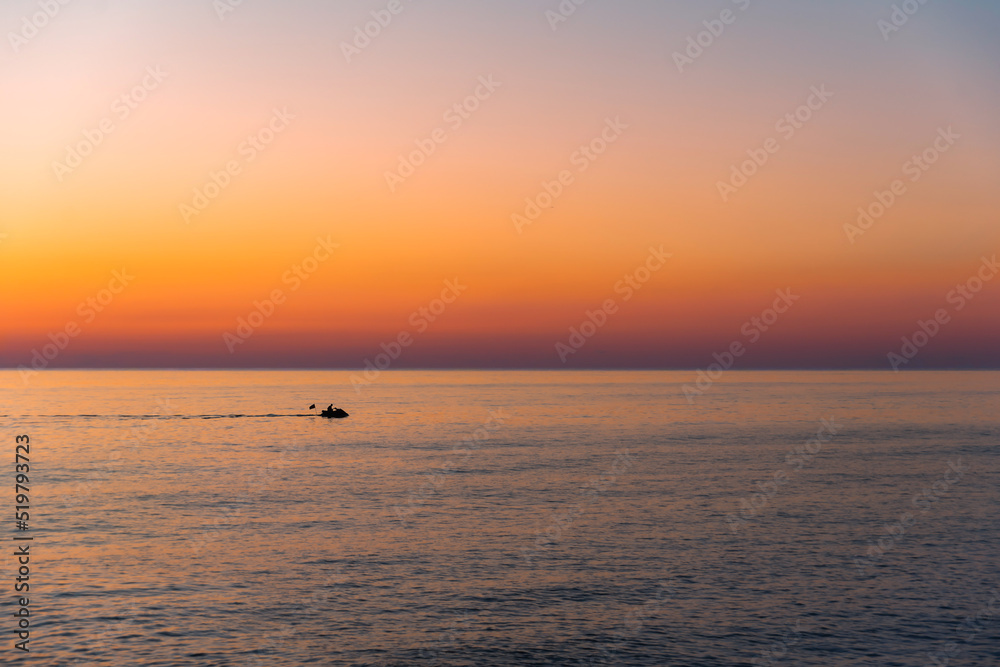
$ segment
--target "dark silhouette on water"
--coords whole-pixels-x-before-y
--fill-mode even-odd
[[[321,417],[335,419],[341,419],[350,416],[347,412],[340,408],[334,408],[331,403],[327,408],[322,410],[320,414]],[[309,409],[314,409],[316,405],[312,405]]]

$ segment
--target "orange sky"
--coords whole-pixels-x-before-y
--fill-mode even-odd
[[[544,3],[409,3],[348,63],[341,45],[387,3],[304,4],[293,10],[272,0],[247,3],[220,19],[209,3],[189,0],[155,8],[68,5],[35,35],[0,55],[0,80],[8,94],[0,112],[0,305],[0,364],[17,367],[75,322],[81,330],[47,366],[361,366],[403,331],[416,336],[395,366],[564,366],[555,347],[610,297],[620,308],[567,362],[567,366],[702,367],[741,335],[743,324],[769,307],[777,289],[790,288],[802,298],[748,350],[744,366],[887,367],[886,356],[940,307],[954,314],[912,366],[997,366],[998,280],[991,281],[959,312],[946,296],[998,251],[996,178],[1000,169],[996,30],[1000,15],[990,3],[926,7],[886,40],[877,25],[889,12],[870,3],[715,3],[719,6],[671,8],[644,2],[589,3],[552,30]],[[728,6],[736,19],[681,73],[673,56]],[[231,352],[224,337],[277,289],[286,300]],[[670,258],[628,301],[614,286],[662,246]],[[898,179],[906,190],[862,236],[844,230]],[[719,182],[768,145],[773,153],[725,202]],[[421,332],[413,320],[455,279],[468,288]],[[122,268],[135,278],[91,319],[86,306]],[[391,191],[385,175],[422,144],[430,155]],[[0,25],[17,34],[37,6],[17,1],[3,8]],[[530,225],[514,223],[547,182],[558,195]],[[322,243],[339,246],[306,280],[288,277]],[[924,172],[911,162],[949,128],[956,137]],[[226,185],[195,215],[195,191],[211,190],[212,177]],[[604,153],[588,159],[580,149],[591,142]],[[74,146],[88,153],[76,163],[67,153]],[[833,96],[820,102],[812,91],[825,87]],[[777,124],[798,111],[803,122]]]

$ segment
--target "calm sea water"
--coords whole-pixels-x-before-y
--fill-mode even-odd
[[[357,394],[341,372],[236,372],[44,371],[25,388],[16,372],[0,372],[2,431],[12,461],[15,434],[31,436],[31,663],[50,665],[941,665],[1000,665],[1000,373],[730,373],[690,405],[680,389],[694,377],[684,372],[389,372]],[[308,404],[344,406],[352,416],[340,422],[308,416]],[[12,617],[6,614],[1,662],[14,662]],[[14,563],[4,560],[10,602]]]

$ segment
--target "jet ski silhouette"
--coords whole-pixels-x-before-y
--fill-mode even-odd
[[[349,416],[347,412],[340,408],[335,408],[331,405],[321,411],[320,416],[324,418],[337,419],[345,418]],[[309,409],[314,409],[316,405],[312,405]]]

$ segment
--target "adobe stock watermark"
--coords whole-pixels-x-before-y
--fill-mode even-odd
[[[957,658],[964,650],[963,644],[969,644],[986,629],[984,622],[994,620],[1000,612],[1000,608],[996,605],[1000,600],[1000,587],[993,591],[990,599],[973,615],[966,616],[959,628],[965,635],[947,643],[942,649],[933,653],[928,653],[929,662],[926,667],[946,667],[950,664],[952,659]]]
[[[17,53],[33,39],[58,16],[64,7],[70,4],[71,0],[37,0],[37,4],[40,10],[30,15],[22,16],[20,30],[8,32],[8,40],[15,54]]]
[[[630,639],[637,637],[646,629],[646,622],[657,615],[664,604],[673,600],[676,595],[676,590],[671,580],[658,582],[656,594],[652,599],[648,599],[643,605],[632,607],[625,615],[619,627],[611,634],[613,641],[601,647],[599,658],[582,664],[589,665],[617,665],[624,663],[619,651],[627,647]]]
[[[703,21],[704,30],[688,37],[686,47],[681,51],[675,51],[672,55],[675,64],[682,75],[686,67],[694,64],[724,33],[727,27],[733,25],[737,20],[739,15],[733,10],[728,8],[721,11],[717,18]],[[745,11],[751,6],[751,0],[731,0],[737,7],[740,12]]]
[[[136,279],[124,269],[112,271],[111,277],[106,286],[79,303],[75,311],[82,319],[82,324],[75,319],[67,322],[62,329],[48,334],[49,342],[31,351],[31,360],[29,365],[19,365],[18,369],[23,386],[27,386],[31,378],[47,368],[62,352],[68,348],[72,340],[80,335],[83,330],[82,325],[90,324]]]
[[[693,404],[696,398],[707,392],[722,375],[733,367],[737,359],[745,354],[749,345],[755,344],[800,298],[800,296],[794,295],[789,289],[775,291],[777,296],[770,308],[763,310],[759,316],[753,317],[741,326],[740,333],[747,338],[747,345],[741,340],[734,340],[723,353],[712,353],[716,363],[710,364],[706,370],[697,370],[695,383],[683,385],[682,390],[689,404]]]
[[[616,450],[616,457],[605,474],[592,478],[583,488],[580,499],[566,510],[553,516],[548,526],[535,534],[534,548],[522,547],[521,551],[523,560],[530,565],[535,557],[543,550],[556,543],[598,497],[618,483],[620,477],[629,471],[636,464],[629,449]]]
[[[600,307],[593,311],[585,311],[585,318],[580,324],[569,328],[569,336],[566,342],[560,341],[555,344],[555,350],[562,363],[566,364],[570,356],[581,350],[592,337],[607,324],[610,317],[619,312],[619,302],[614,298],[609,297],[603,301]],[[659,248],[649,247],[649,254],[644,263],[628,273],[614,285],[613,291],[622,297],[621,302],[626,303],[651,280],[652,276],[663,268],[672,254],[664,252],[662,244]]]
[[[253,521],[255,515],[253,511],[247,512],[253,501],[275,487],[286,483],[281,474],[292,462],[287,459],[291,455],[298,455],[305,446],[297,439],[291,438],[289,444],[283,446],[276,456],[269,456],[266,463],[261,463],[241,461],[243,467],[242,484],[235,487],[242,486],[244,490],[230,502],[213,509],[213,513],[208,518],[210,522],[188,531],[186,536],[195,552],[204,553],[213,550],[237,530],[241,532]]]
[[[441,664],[441,654],[443,650],[456,646],[459,638],[470,629],[471,621],[475,618],[466,611],[452,619],[447,628],[440,636],[430,642],[429,647],[416,649],[416,658],[423,664]]]
[[[524,228],[532,224],[541,217],[543,210],[552,208],[556,200],[564,194],[566,188],[574,184],[577,178],[571,169],[561,171],[553,181],[543,181],[541,191],[534,196],[525,199],[526,206],[522,212],[512,214],[511,219],[518,233],[523,233]],[[607,152],[608,148],[617,141],[629,126],[617,116],[613,119],[607,118],[603,129],[600,134],[574,151],[569,160],[571,165],[576,168],[577,173],[584,173],[596,161]]]
[[[717,188],[723,202],[727,203],[729,199],[748,183],[750,179],[759,172],[782,147],[781,139],[770,137],[758,148],[751,148],[746,151],[749,158],[740,163],[732,165],[729,180],[717,182]],[[826,89],[825,85],[811,87],[810,94],[803,105],[786,114],[775,123],[775,129],[786,143],[817,114],[835,94]]]
[[[874,192],[874,200],[866,207],[859,207],[856,224],[845,224],[843,228],[848,239],[852,244],[867,231],[895,205],[908,191],[907,184],[901,179],[897,179],[892,182],[887,190]],[[911,183],[917,183],[930,168],[938,162],[942,155],[950,150],[961,136],[953,131],[951,125],[946,128],[939,128],[937,136],[931,144],[919,154],[913,156],[902,165],[901,170]]]
[[[797,619],[796,623],[784,632],[781,639],[770,644],[766,649],[761,649],[760,656],[752,659],[750,664],[754,667],[773,667],[779,661],[787,657],[790,649],[796,645],[801,641],[803,632],[808,631],[808,628],[803,627],[803,622]]]
[[[479,77],[478,85],[472,93],[461,101],[454,104],[442,115],[447,127],[436,127],[427,137],[415,140],[416,149],[407,154],[398,156],[398,167],[394,170],[385,172],[385,179],[391,193],[393,193],[426,162],[449,137],[449,132],[455,132],[481,108],[482,103],[489,99],[503,83],[493,80],[493,75]]]
[[[210,553],[225,547],[226,542],[252,528],[258,515],[253,511],[247,511],[258,499],[278,486],[288,484],[283,473],[292,462],[286,459],[289,454],[296,455],[305,447],[293,437],[291,443],[283,447],[277,456],[270,456],[266,463],[244,463],[243,491],[214,509],[209,518],[212,523],[190,527],[185,536],[189,541],[190,548],[197,553]],[[322,585],[313,589],[313,593],[309,599],[297,598],[302,612],[310,610],[312,605],[323,604],[331,594],[325,589],[335,576],[341,583],[346,579],[341,565],[335,565]],[[258,653],[268,649],[278,651],[283,643],[295,634],[290,626],[283,630],[267,636],[268,644],[267,648],[254,651],[246,664],[261,665],[271,665],[274,661],[261,659]]]
[[[956,459],[948,461],[942,476],[929,487],[914,495],[911,500],[913,508],[919,511],[919,515],[906,511],[902,512],[895,523],[883,525],[883,535],[876,541],[869,540],[869,546],[864,557],[854,557],[854,563],[861,574],[865,574],[868,568],[879,561],[900,542],[906,534],[906,530],[914,525],[919,517],[930,512],[938,501],[950,492],[954,486],[960,482],[969,471],[969,466],[964,463],[961,456]]]
[[[943,326],[952,321],[952,313],[944,307],[936,310],[932,317],[926,320],[918,320],[916,329],[912,334],[901,339],[902,345],[898,351],[889,352],[887,356],[890,366],[897,373],[902,366],[910,363],[924,347],[939,334]],[[960,283],[947,293],[945,300],[955,313],[962,311],[1000,272],[1000,267],[995,254],[990,258],[982,257],[982,263],[977,272],[966,280]]]
[[[213,0],[212,5],[220,21],[224,21],[228,15],[236,11],[236,9],[244,4],[244,0]]]
[[[199,215],[232,184],[234,178],[242,173],[243,168],[256,160],[260,153],[267,149],[281,133],[287,129],[290,121],[297,117],[285,108],[280,109],[274,108],[272,116],[266,124],[256,132],[248,136],[237,148],[238,157],[228,161],[220,171],[209,171],[209,179],[203,186],[194,188],[191,203],[183,202],[179,204],[179,211],[185,223],[190,223],[193,218]]]
[[[402,0],[389,0],[385,8],[371,11],[372,20],[355,27],[352,41],[341,41],[340,49],[347,62],[351,63],[353,58],[362,54],[383,31],[391,25],[396,17],[404,11],[406,6]]]
[[[102,451],[107,454],[103,460],[94,460],[94,469],[83,477],[79,477],[73,487],[60,495],[56,504],[61,508],[70,509],[91,502],[94,497],[104,492],[101,485],[112,480],[125,459],[119,447],[105,446]],[[115,429],[118,434],[117,443],[123,443],[128,445],[133,454],[140,454],[143,446],[149,444],[153,436],[162,435],[164,418],[176,414],[168,399],[157,397],[157,414],[155,418],[150,415],[143,419],[135,419],[127,429]]]
[[[568,21],[577,11],[583,5],[589,0],[560,0],[555,9],[546,10],[544,16],[553,32],[557,31],[560,25]]]
[[[168,75],[157,66],[147,66],[142,81],[126,93],[115,99],[110,106],[111,115],[105,117],[99,121],[94,129],[85,128],[82,133],[82,139],[66,147],[64,162],[53,161],[52,166],[54,174],[60,184],[70,174],[83,164],[84,159],[88,157],[118,128],[118,124],[126,121],[139,106],[143,102],[161,85]]]
[[[351,584],[350,577],[345,573],[343,565],[332,566],[332,571],[323,573],[323,582],[311,587],[312,592],[308,599],[296,598],[297,608],[286,607],[286,616],[279,629],[262,633],[255,633],[254,640],[259,643],[243,664],[249,667],[273,667],[275,655],[289,655],[299,639],[298,634],[299,630],[295,619],[304,616],[313,616],[332,598],[340,594],[337,588]],[[110,639],[107,644],[114,645]]]
[[[317,238],[317,243],[311,253],[295,264],[282,274],[281,281],[289,289],[274,288],[264,300],[252,302],[253,308],[247,316],[237,318],[234,332],[224,332],[222,338],[230,354],[235,353],[237,346],[241,345],[251,338],[256,331],[286,302],[288,295],[297,291],[317,272],[324,263],[330,260],[339,245],[332,242],[329,234],[325,239],[321,237]]]
[[[876,26],[882,34],[884,41],[888,42],[892,34],[898,31],[909,22],[910,18],[917,14],[920,9],[930,1],[928,0],[904,0],[901,4],[892,4],[892,10],[888,19],[880,19],[876,22]]]
[[[780,469],[774,472],[770,479],[759,481],[754,485],[758,491],[749,497],[741,497],[738,502],[740,507],[739,514],[727,514],[726,522],[732,532],[737,533],[741,527],[746,525],[769,505],[771,501],[783,487],[793,480],[800,471],[823,451],[823,447],[840,431],[840,426],[832,416],[830,419],[821,419],[816,435],[808,440],[805,444],[794,448],[785,457],[784,461],[788,469]]]
[[[425,306],[421,306],[409,316],[408,323],[416,330],[412,334],[410,330],[404,330],[391,340],[380,345],[381,351],[373,359],[365,359],[364,368],[360,375],[356,373],[351,375],[350,380],[357,394],[361,394],[361,388],[376,382],[382,371],[389,369],[394,361],[400,358],[404,350],[414,343],[417,335],[422,334],[446,311],[449,305],[455,303],[468,286],[462,284],[457,279],[444,281],[444,287],[439,298],[434,299]]]
[[[503,407],[495,410],[489,410],[489,418],[468,437],[463,440],[464,448],[460,446],[455,446],[451,453],[455,455],[465,454],[461,460],[450,458],[442,465],[438,472],[427,475],[427,480],[419,487],[409,492],[406,505],[397,505],[393,509],[396,518],[405,526],[407,518],[416,513],[425,502],[427,498],[437,493],[443,484],[447,475],[455,472],[470,459],[475,451],[481,448],[482,443],[492,438],[495,432],[503,427],[509,415],[505,414]]]

